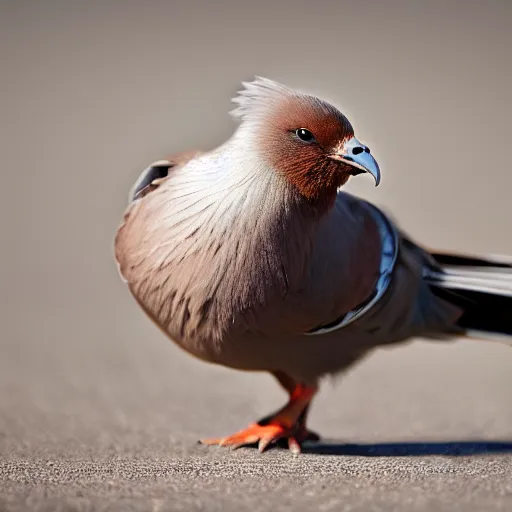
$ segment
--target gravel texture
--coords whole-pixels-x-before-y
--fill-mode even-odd
[[[0,510],[8,512],[27,510],[205,510],[209,511],[252,510],[423,510],[452,511],[511,510],[512,504],[512,409],[510,397],[510,351],[509,347],[494,346],[495,350],[472,342],[441,346],[420,344],[376,354],[339,381],[326,381],[312,411],[311,427],[329,436],[320,443],[307,445],[299,457],[277,447],[261,455],[252,447],[235,450],[198,445],[197,438],[230,432],[276,408],[286,397],[269,376],[239,373],[195,362],[149,329],[150,340],[130,345],[116,355],[93,343],[79,354],[62,352],[55,358],[41,354],[15,367],[3,359],[0,363],[0,389],[10,391],[0,396]],[[11,356],[22,347],[11,347]]]
[[[227,113],[240,82],[259,74],[324,97],[341,107],[381,165],[383,180],[377,189],[364,177],[351,180],[346,189],[386,208],[417,240],[433,248],[512,254],[510,203],[512,176],[510,169],[512,62],[512,3],[503,0],[451,2],[276,0],[241,1],[20,0],[0,2],[1,115],[2,197],[0,204],[0,511],[243,511],[511,511],[512,503],[512,348],[472,341],[443,345],[421,343],[376,353],[344,376],[324,382],[311,411],[311,428],[325,436],[324,444],[307,446],[299,458],[277,448],[261,455],[254,449],[231,450],[199,446],[196,439],[229,434],[282,405],[286,397],[270,376],[240,373],[195,361],[167,341],[135,304],[117,274],[111,246],[130,188],[143,167],[173,151],[214,148],[231,134],[235,125]]]

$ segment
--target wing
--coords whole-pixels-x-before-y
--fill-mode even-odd
[[[331,323],[319,326],[305,334],[312,335],[319,335],[337,331],[350,333],[361,330],[372,334],[368,340],[376,345],[391,343],[419,335],[441,337],[453,331],[452,327],[461,313],[460,308],[436,295],[425,277],[426,269],[439,269],[438,264],[428,252],[413,242],[379,209],[369,203],[361,202],[370,211],[379,230],[381,245],[379,275],[372,292],[364,302]]]
[[[183,165],[192,159],[200,155],[202,151],[194,150],[175,154],[166,159],[160,160],[153,163],[142,172],[130,191],[129,198],[129,202],[143,197],[155,189],[168,178],[169,173],[172,169]]]
[[[373,290],[366,298],[353,309],[344,313],[333,321],[323,325],[318,326],[306,333],[307,335],[323,334],[335,331],[352,323],[372,309],[374,305],[378,303],[388,289],[398,257],[400,242],[400,236],[396,228],[384,214],[379,209],[367,202],[359,199],[357,203],[360,209],[365,211],[366,216],[372,221],[373,229],[368,231],[368,236],[374,236],[375,227],[378,232],[378,237],[381,243],[372,245],[380,250],[380,261],[377,278],[376,278]],[[365,250],[372,247],[370,244]]]
[[[133,221],[134,211],[141,200],[150,193],[154,191],[172,175],[172,171],[184,165],[201,154],[202,152],[198,150],[193,150],[174,154],[166,159],[157,161],[146,168],[140,175],[130,191],[129,196],[129,205],[125,212],[122,224],[118,229],[115,237],[114,248],[114,253],[119,273],[122,279],[126,281],[125,277],[123,274],[124,252],[126,248],[126,227]]]

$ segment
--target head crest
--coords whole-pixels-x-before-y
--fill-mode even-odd
[[[243,120],[250,116],[257,115],[269,107],[271,107],[284,98],[300,94],[277,82],[262,77],[256,76],[254,81],[250,82],[241,82],[244,87],[231,101],[237,105],[230,113],[234,118]]]

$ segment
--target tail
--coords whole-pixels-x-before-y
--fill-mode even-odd
[[[462,328],[467,336],[477,338],[503,342],[512,345],[512,258],[499,256],[484,256],[480,257],[439,253],[430,253],[436,265],[426,269],[425,278],[432,288],[435,294],[462,308],[464,312],[457,322],[458,326]]]

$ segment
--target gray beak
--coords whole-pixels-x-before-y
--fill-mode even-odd
[[[344,162],[349,165],[362,172],[368,173],[372,175],[375,181],[375,186],[379,185],[381,177],[379,166],[371,154],[369,148],[361,143],[354,137],[353,137],[346,141],[340,151],[331,156],[333,159]]]

